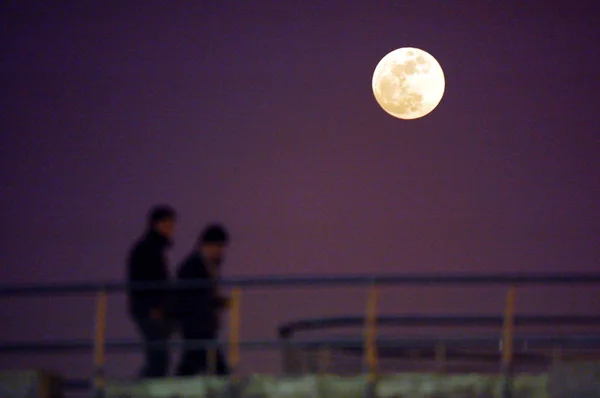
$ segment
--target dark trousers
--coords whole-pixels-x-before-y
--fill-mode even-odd
[[[218,376],[229,375],[230,371],[220,349],[216,350],[216,358],[215,369],[210,369],[209,360],[211,360],[209,356],[209,349],[205,348],[184,348],[179,366],[176,372],[178,376],[189,376],[199,374],[207,374],[214,370]],[[185,342],[192,340],[217,340],[217,332],[207,327],[207,323],[197,317],[186,317],[181,320],[180,326],[182,336]]]
[[[152,378],[167,377],[169,362],[169,352],[167,343],[171,333],[171,327],[170,323],[164,320],[159,320],[144,318],[137,318],[135,322],[142,337],[145,345],[144,349],[145,363],[140,372],[140,377],[145,378]]]

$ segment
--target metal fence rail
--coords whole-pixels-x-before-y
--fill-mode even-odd
[[[376,340],[377,345],[392,348],[417,349],[425,349],[433,347],[439,342],[451,348],[471,348],[498,351],[502,335],[498,334],[477,335],[469,334],[423,337],[414,336],[396,337],[379,336]],[[600,334],[586,334],[563,336],[547,334],[516,335],[513,340],[515,347],[526,351],[540,349],[558,347],[574,349],[593,348],[600,348]],[[276,349],[290,346],[316,348],[320,347],[343,348],[363,348],[364,340],[360,338],[337,337],[333,338],[303,339],[286,341],[270,339],[241,341],[235,344],[246,349],[253,350]],[[89,351],[94,348],[94,341],[81,339],[50,341],[20,341],[0,343],[0,353],[16,353],[27,352],[44,353],[78,351]],[[231,346],[231,342],[227,340],[194,340],[182,341],[173,340],[166,345],[171,348],[215,348],[219,346],[226,347]],[[106,340],[105,345],[107,351],[118,351],[122,352],[135,351],[147,345],[142,342],[131,339]],[[153,345],[158,349],[164,348],[165,344],[160,343]]]
[[[231,329],[227,341],[171,341],[170,346],[210,347],[223,346],[228,348],[233,371],[239,362],[239,348],[252,349],[283,348],[284,358],[289,347],[327,347],[359,350],[365,358],[365,371],[371,384],[375,383],[378,363],[377,347],[419,349],[428,349],[441,343],[450,348],[483,349],[501,354],[502,370],[507,380],[506,391],[509,391],[512,358],[515,352],[556,347],[579,349],[600,349],[600,334],[563,336],[549,335],[521,335],[513,333],[515,326],[568,324],[573,325],[600,325],[600,316],[515,316],[515,290],[517,286],[582,285],[600,284],[600,273],[554,274],[480,274],[464,273],[458,274],[368,275],[284,276],[267,276],[251,278],[227,278],[220,281],[223,286],[233,287],[233,305],[230,312]],[[240,304],[241,290],[264,288],[335,287],[341,286],[368,287],[367,311],[364,317],[353,316],[295,321],[281,326],[279,330],[279,340],[261,340],[247,341],[239,338]],[[105,351],[138,350],[143,343],[132,340],[106,340],[106,311],[108,295],[129,290],[162,290],[175,291],[210,287],[212,281],[132,284],[108,281],[104,282],[6,285],[0,286],[0,299],[17,297],[96,294],[97,304],[94,339],[22,342],[0,342],[0,353],[36,352],[43,353],[88,350],[94,352],[94,375],[92,384],[95,390],[103,391],[106,382],[104,378]],[[400,285],[421,286],[456,285],[461,286],[502,285],[508,287],[504,316],[453,316],[377,316],[379,287]],[[421,337],[385,337],[377,334],[377,326],[399,324],[407,326],[497,326],[497,333],[483,336],[472,335]],[[337,338],[305,340],[290,339],[293,332],[306,329],[318,329],[352,325],[364,328],[364,337],[360,339]],[[89,383],[72,380],[71,387],[83,387]]]
[[[470,327],[481,326],[501,326],[504,318],[500,316],[494,316],[485,314],[468,316],[457,314],[455,315],[429,315],[425,316],[415,315],[389,315],[377,317],[377,325],[382,326],[425,327],[431,326],[440,327],[447,327],[466,326]],[[361,326],[365,323],[365,316],[340,316],[334,317],[303,319],[285,323],[279,326],[278,333],[280,338],[291,338],[296,332],[310,330],[320,330],[344,327]],[[600,326],[600,316],[581,316],[565,315],[551,316],[529,315],[527,316],[515,316],[514,321],[515,326]]]
[[[300,276],[293,277],[276,275],[248,278],[224,278],[219,282],[224,286],[250,288],[272,288],[346,286],[366,286],[370,284],[381,286],[408,285],[535,285],[600,284],[600,273],[541,274],[477,274],[463,273],[461,274],[423,274],[401,275],[392,274],[347,276],[347,275]],[[141,291],[148,290],[183,290],[209,287],[212,283],[208,281],[161,283],[143,283],[129,284],[121,282],[108,281],[106,282],[71,283],[28,284],[14,285],[0,285],[0,297],[18,296],[74,294],[80,294],[93,293],[101,290],[110,293],[133,289]]]

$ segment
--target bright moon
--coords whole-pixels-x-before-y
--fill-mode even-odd
[[[394,50],[381,59],[374,71],[372,82],[373,93],[378,103],[388,114],[401,119],[414,119],[422,117],[433,111],[441,101],[445,88],[445,80],[443,71],[440,65],[432,55],[420,49],[407,47]]]

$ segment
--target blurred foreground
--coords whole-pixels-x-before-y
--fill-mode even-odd
[[[366,376],[347,377],[328,375],[311,375],[280,377],[263,375],[255,375],[234,380],[211,377],[173,378],[136,382],[109,381],[104,392],[106,398],[170,398],[174,397],[197,398],[219,397],[260,398],[424,398],[458,397],[463,398],[503,398],[504,377],[500,375],[476,373],[467,374],[406,373],[381,376],[372,385]],[[600,396],[600,364],[592,362],[556,363],[547,374],[516,374],[511,379],[511,398],[583,398]],[[43,372],[26,371],[0,374],[0,398],[59,398],[65,396],[59,378]]]

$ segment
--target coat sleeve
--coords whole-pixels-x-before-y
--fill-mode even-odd
[[[139,247],[131,252],[129,267],[129,283],[164,282],[166,278],[161,273],[162,264],[159,256],[154,256],[147,250],[142,250]],[[164,292],[160,290],[137,290],[133,289],[132,292],[138,304],[139,305],[148,309],[153,308],[162,307],[164,303]]]
[[[184,313],[191,313],[198,314],[198,316],[210,311],[211,305],[211,289],[209,285],[205,287],[202,287],[180,290],[178,304],[179,312]],[[188,259],[182,262],[177,271],[177,277],[178,281],[191,282],[207,281],[206,276],[199,272],[198,266],[193,259]]]

